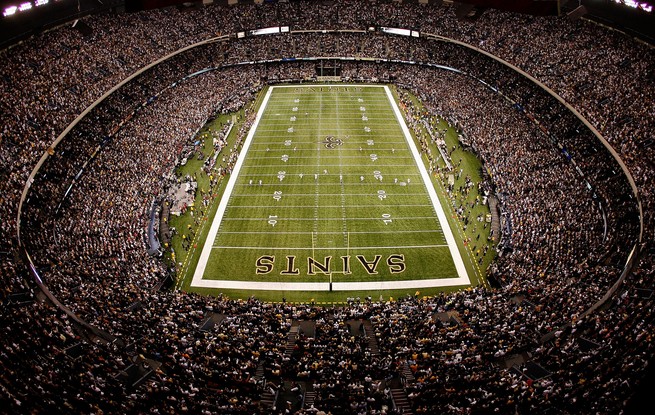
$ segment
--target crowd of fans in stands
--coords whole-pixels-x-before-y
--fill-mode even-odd
[[[370,26],[404,27],[457,39],[501,57],[552,89],[590,121],[617,151],[635,180],[643,204],[644,240],[653,237],[653,123],[655,56],[652,48],[590,23],[550,17],[538,18],[488,11],[475,22],[456,19],[450,7],[341,1],[205,7],[183,12],[174,8],[115,16],[92,16],[84,19],[94,32],[87,38],[69,26],[53,30],[2,52],[0,167],[1,306],[0,405],[18,412],[167,413],[264,413],[260,401],[266,393],[283,391],[286,379],[301,383],[316,396],[313,404],[298,413],[394,413],[390,388],[401,380],[414,413],[544,413],[553,406],[568,413],[620,412],[652,355],[652,299],[640,293],[652,286],[655,270],[651,247],[647,246],[634,271],[606,307],[585,315],[617,281],[639,234],[639,212],[629,184],[620,167],[585,125],[544,90],[492,59],[439,40],[398,37],[367,31]],[[308,56],[374,58],[384,62],[340,61],[343,79],[394,82],[418,96],[427,109],[422,113],[405,98],[410,126],[440,115],[464,132],[489,171],[509,226],[503,235],[507,247],[489,272],[501,284],[499,289],[473,288],[429,298],[411,297],[392,302],[365,300],[339,309],[214,298],[152,289],[170,272],[160,260],[148,255],[143,242],[151,200],[162,196],[182,148],[211,116],[246,108],[246,120],[238,135],[245,138],[253,115],[247,105],[267,82],[312,80],[315,62],[236,64]],[[84,109],[138,69],[193,42],[249,29],[283,24],[294,30],[356,30],[360,32],[295,33],[239,39],[231,37],[176,56],[132,79],[89,112],[53,150],[49,146]],[[51,153],[34,180],[23,208],[20,236],[46,285],[65,306],[109,336],[84,331],[67,313],[39,299],[18,245],[17,210],[29,175],[45,152]],[[508,358],[526,352],[551,375],[535,381],[508,367]],[[125,385],[119,374],[132,362],[146,367],[150,361],[162,364],[136,389]],[[285,353],[290,328],[299,321],[315,322],[314,333],[302,332],[289,356]],[[415,64],[387,63],[385,59],[439,64],[461,70],[463,74]],[[239,151],[236,145],[221,168],[227,174]],[[358,331],[352,321],[371,321],[371,331]],[[211,316],[220,316],[214,328],[200,330]],[[213,65],[219,69],[182,79]],[[466,213],[466,199],[460,199],[461,212]],[[380,350],[372,354],[371,338]]]

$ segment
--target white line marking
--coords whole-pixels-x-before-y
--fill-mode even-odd
[[[334,221],[338,221],[342,219],[341,217],[331,217],[311,218],[289,217],[283,218],[278,218],[278,222],[287,221],[327,221],[329,222]],[[226,217],[222,220],[229,221],[265,221],[266,219],[262,217],[256,218],[243,218],[245,217],[233,218]],[[405,220],[428,219],[434,219],[434,216],[424,216],[402,217],[398,217],[394,216],[393,220]],[[351,217],[350,216],[349,220],[362,220],[379,221],[381,218],[361,217],[363,218]]]
[[[423,193],[391,193],[387,192],[387,195],[392,196],[396,195],[401,194],[405,196],[420,196],[425,194]],[[261,194],[233,194],[232,197],[261,197]],[[351,196],[363,196],[376,197],[376,195],[371,193],[364,193],[356,194],[352,193]],[[293,196],[301,196],[306,197],[311,196],[315,196],[314,194],[298,193],[294,193]],[[338,196],[341,194],[327,193],[321,193],[320,196]],[[337,184],[324,184],[324,186],[330,186],[334,187]],[[396,204],[390,204],[393,206],[397,206]],[[265,183],[261,186],[267,186]],[[272,184],[268,186],[276,186]],[[256,186],[259,187],[259,185]]]
[[[367,160],[368,165],[375,168],[398,167],[414,167],[414,164],[386,164],[383,162],[379,163],[375,163],[370,160],[370,156],[367,155],[366,157],[349,157],[361,160]],[[251,160],[280,160],[280,157],[251,157]],[[361,163],[356,163],[354,164],[344,164],[343,167],[367,167]],[[304,159],[312,160],[316,157],[309,157],[295,156],[294,154],[293,160]],[[285,165],[303,166],[306,164],[302,163],[287,162]],[[331,167],[329,166],[339,167],[339,165],[327,164],[322,164],[321,166]],[[335,156],[328,156],[324,158],[332,158]],[[403,158],[410,159],[409,157],[398,157]],[[378,160],[380,159],[380,155],[378,153]]]
[[[432,230],[394,230],[392,234],[405,233],[403,234],[426,233],[442,233],[442,229],[436,229]],[[222,231],[221,234],[259,234],[270,235],[272,232],[252,231]],[[372,235],[377,234],[389,235],[391,233],[387,231],[371,232],[373,231],[351,231],[350,234],[368,234]],[[283,232],[280,234],[287,235],[311,235],[313,232]],[[321,233],[322,235],[335,234],[341,234],[341,231],[336,232],[334,231],[327,231]]]
[[[212,249],[243,249],[272,250],[345,250],[349,249],[348,247],[279,247],[257,246],[226,246],[214,245]],[[448,244],[443,244],[439,245],[420,245],[398,246],[361,246],[349,247],[352,249],[360,250],[373,249],[397,249],[408,248],[412,249],[425,248],[447,248]]]
[[[396,207],[432,207],[432,205],[427,204],[423,204],[401,205],[397,204],[387,205],[386,204],[383,206]],[[271,205],[233,205],[234,207],[241,208],[271,208]],[[307,205],[284,205],[283,208],[307,208]],[[348,205],[347,208],[370,208],[372,205]],[[341,208],[341,205],[321,205],[322,208]],[[285,198],[288,198],[294,196],[293,194],[285,194]]]
[[[296,282],[292,283],[284,282],[266,282],[226,280],[206,280],[202,279],[195,283],[192,287],[205,288],[238,289],[276,291],[316,291],[324,292],[330,289],[329,282]],[[440,287],[449,287],[468,284],[462,282],[460,277],[455,278],[432,279],[420,280],[402,280],[370,282],[333,282],[332,287],[332,291],[370,291],[387,290],[410,289]]]

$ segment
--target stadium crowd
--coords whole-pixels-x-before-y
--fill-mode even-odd
[[[0,204],[2,331],[0,404],[14,412],[169,413],[268,413],[260,399],[270,391],[280,393],[290,379],[316,394],[313,404],[297,413],[395,413],[391,390],[402,385],[414,413],[546,413],[556,407],[563,413],[620,413],[652,357],[651,298],[644,294],[655,276],[652,247],[646,245],[633,272],[606,306],[586,314],[617,282],[638,236],[640,215],[628,181],[609,152],[567,108],[531,82],[487,57],[441,40],[404,38],[367,31],[372,26],[408,27],[457,39],[499,56],[550,87],[588,119],[618,152],[635,180],[642,201],[645,241],[653,236],[652,160],[653,102],[653,49],[589,22],[550,18],[535,18],[489,11],[474,23],[455,19],[452,8],[351,1],[304,2],[208,7],[183,13],[175,8],[115,16],[90,16],[84,20],[95,32],[87,38],[68,26],[48,32],[2,52],[6,64],[0,71],[2,118]],[[182,292],[154,289],[170,272],[159,259],[146,254],[144,236],[151,201],[163,195],[182,149],[209,118],[245,107],[247,121],[238,133],[243,139],[254,116],[247,105],[267,82],[311,80],[316,72],[312,62],[251,62],[310,56],[370,58],[382,61],[341,61],[343,79],[393,82],[419,96],[426,109],[423,113],[404,98],[411,126],[440,115],[465,133],[490,174],[507,220],[502,253],[490,271],[499,289],[475,288],[428,298],[408,297],[391,302],[365,300],[339,308],[202,297]],[[222,40],[175,56],[132,79],[89,112],[54,149],[50,145],[83,110],[136,70],[192,42],[249,29],[287,24],[295,30],[329,31]],[[105,333],[89,332],[36,290],[18,244],[18,209],[29,174],[46,151],[50,155],[34,179],[21,213],[20,237],[47,288],[71,311]],[[120,374],[132,363],[147,370],[152,361],[152,375],[136,388],[127,387]],[[520,354],[551,372],[548,377],[534,378],[507,363]],[[287,355],[289,329],[300,321],[314,321],[316,331],[299,336]],[[464,73],[415,64],[389,63],[387,59],[446,65]],[[227,175],[239,149],[236,144],[222,168]],[[352,321],[370,322],[371,331],[358,332]],[[468,199],[460,197],[463,218]],[[218,69],[191,76],[212,65]],[[202,329],[213,318],[217,325]]]

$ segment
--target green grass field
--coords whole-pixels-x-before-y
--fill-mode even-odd
[[[178,288],[214,295],[221,294],[243,299],[252,295],[264,300],[340,302],[349,297],[395,297],[459,289],[480,283],[493,254],[479,258],[461,240],[472,235],[452,216],[456,201],[446,196],[440,178],[428,176],[411,134],[398,120],[398,109],[389,90],[379,86],[335,86],[303,86],[275,87],[265,100],[258,122],[247,140],[233,174],[225,177],[215,191],[217,196],[197,228],[192,249],[183,250],[177,237],[171,242],[178,258]],[[453,157],[464,157],[462,167],[475,181],[480,166],[475,156],[458,148]],[[186,215],[171,219],[171,225],[180,229],[194,222]],[[178,170],[179,175],[192,174],[199,168],[192,161]],[[226,121],[224,117],[205,127],[219,129]],[[443,223],[452,229],[451,236],[446,239]],[[199,174],[199,188],[203,188],[205,179]],[[457,140],[454,130],[446,140]]]
[[[335,290],[418,288],[427,286],[468,284],[469,280],[461,265],[459,276],[452,255],[459,256],[453,237],[449,246],[437,214],[441,209],[428,175],[420,172],[417,159],[399,123],[385,88],[354,86],[299,87],[274,87],[236,173],[228,187],[229,194],[220,207],[190,287],[237,288],[292,291],[326,291],[331,280]]]

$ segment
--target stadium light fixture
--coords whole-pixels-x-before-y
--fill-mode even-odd
[[[18,9],[18,7],[16,6],[12,6],[5,8],[5,10],[3,12],[3,16],[6,17],[15,14]]]
[[[643,2],[632,0],[613,0],[614,2],[615,3],[624,5],[633,8],[644,11],[650,13],[651,13],[653,9],[653,5],[645,2]]]

